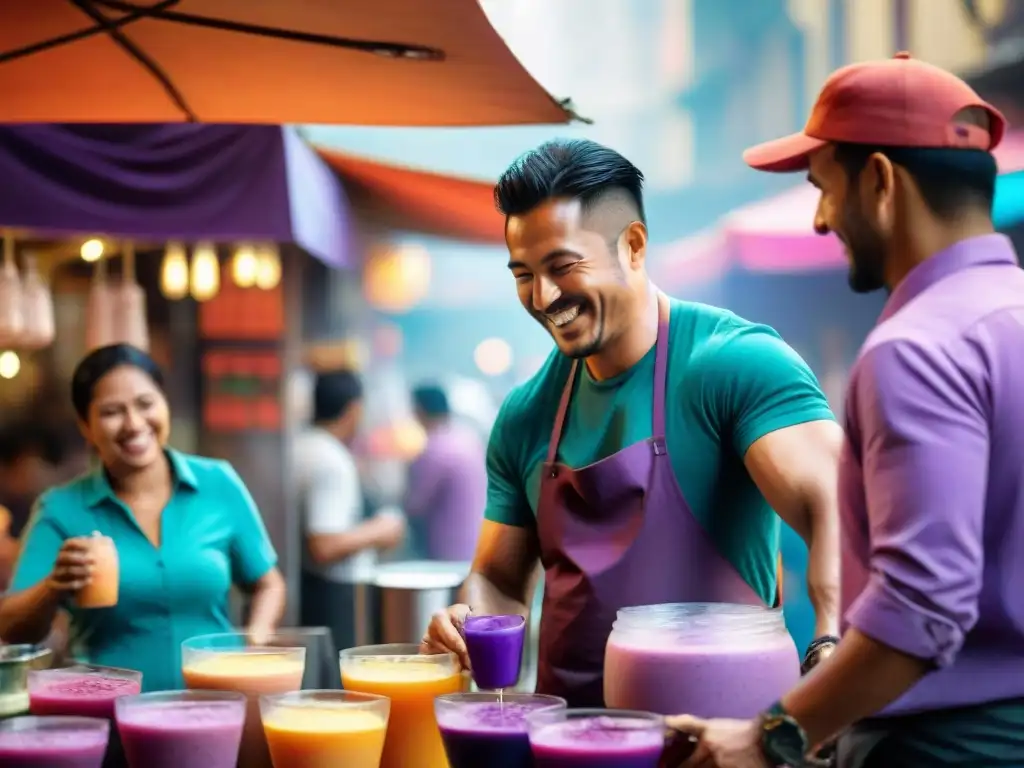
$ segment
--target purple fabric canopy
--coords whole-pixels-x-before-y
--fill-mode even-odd
[[[100,233],[151,241],[188,240],[294,242],[333,267],[350,266],[350,210],[340,181],[319,157],[291,129],[272,126],[193,125],[46,125],[0,126],[0,226],[54,233]]]

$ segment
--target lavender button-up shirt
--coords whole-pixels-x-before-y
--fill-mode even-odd
[[[894,291],[851,372],[846,404],[847,438],[840,465],[840,504],[843,542],[842,585],[844,628],[852,627],[886,645],[933,663],[937,667],[883,713],[903,714],[1024,696],[1024,277],[1009,239],[995,233],[962,241],[916,267]]]

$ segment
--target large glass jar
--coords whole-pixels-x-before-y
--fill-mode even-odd
[[[631,607],[619,611],[607,644],[604,672],[604,703],[610,708],[650,711],[666,715],[689,714],[702,717],[751,718],[784,694],[800,677],[800,660],[795,644],[785,626],[781,609],[721,603],[687,603]]]

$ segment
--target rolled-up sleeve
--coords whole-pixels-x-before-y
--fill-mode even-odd
[[[967,377],[953,355],[899,339],[873,348],[860,360],[850,393],[856,410],[869,524],[871,574],[868,584],[847,612],[848,623],[877,641],[941,667],[952,662],[977,619],[983,569],[983,523],[988,471],[988,425],[985,388]]]

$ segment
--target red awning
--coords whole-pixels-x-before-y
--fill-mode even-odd
[[[275,0],[132,0],[10,0],[2,3],[0,30],[0,122],[164,123],[190,120],[215,123],[390,125],[395,126],[460,126],[565,123],[573,115],[548,94],[520,64],[490,24],[477,0],[448,0],[426,3],[422,0]]]
[[[493,198],[493,183],[460,178],[373,161],[322,148],[316,148],[320,155],[342,178],[353,205],[361,214],[389,227],[460,240],[492,244],[504,244],[504,219],[496,210]]]

